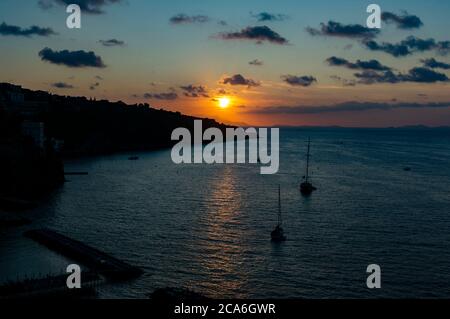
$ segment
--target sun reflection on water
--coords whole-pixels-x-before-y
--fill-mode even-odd
[[[245,227],[242,222],[242,195],[237,187],[238,183],[234,170],[228,166],[224,167],[220,176],[215,177],[214,181],[211,185],[211,194],[207,204],[207,211],[201,221],[201,225],[204,229],[198,243],[204,253],[200,257],[200,265],[208,276],[203,280],[196,283],[200,287],[209,291],[217,291],[217,296],[223,296],[224,292],[244,298],[242,286],[246,284],[247,280],[247,274],[242,267],[244,263],[244,253],[247,248],[245,237]]]

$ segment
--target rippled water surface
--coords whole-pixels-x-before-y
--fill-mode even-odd
[[[35,221],[32,225],[22,228],[0,230],[0,281],[40,273],[62,273],[69,261],[22,237],[20,233],[30,227],[46,226],[87,243],[143,268],[146,273],[140,279],[123,284],[102,286],[100,297],[142,298],[158,287],[174,286],[190,288],[212,297],[290,298],[407,297],[450,297],[450,130],[283,129],[281,133],[281,161],[279,174],[271,176],[259,175],[259,165],[207,165],[177,166],[171,162],[169,150],[139,154],[140,161],[128,161],[129,154],[74,160],[66,163],[66,171],[89,171],[89,176],[71,176],[69,182],[55,194],[45,207],[27,214]],[[319,190],[309,198],[303,198],[297,189],[304,172],[307,136],[312,138],[312,179]],[[270,233],[276,223],[277,185],[281,184],[285,231],[289,241],[280,245],[270,244]],[[373,291],[366,289],[366,266],[375,263],[382,267],[382,290]]]

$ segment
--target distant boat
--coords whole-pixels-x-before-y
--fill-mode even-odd
[[[132,156],[128,158],[128,160],[133,161],[139,160],[139,157],[137,156]]]
[[[310,154],[310,139],[309,137],[308,142],[307,157],[306,174],[304,177],[304,181],[300,186],[300,191],[303,195],[307,196],[311,195],[313,191],[317,190],[317,188],[313,186],[311,182],[310,181],[309,174]]]
[[[278,243],[283,242],[287,240],[286,236],[284,235],[284,231],[282,227],[282,221],[281,202],[281,188],[279,185],[279,189],[278,194],[279,195],[278,202],[278,221],[277,225],[271,234],[271,238],[272,242]]]

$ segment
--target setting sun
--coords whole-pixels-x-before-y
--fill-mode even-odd
[[[223,97],[218,99],[219,105],[222,108],[227,108],[230,104],[230,99],[226,97]]]

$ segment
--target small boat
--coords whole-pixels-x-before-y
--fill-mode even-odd
[[[308,139],[307,161],[306,170],[306,174],[304,177],[304,181],[300,186],[300,191],[303,195],[308,196],[312,194],[313,192],[317,190],[317,188],[313,186],[311,182],[310,181],[309,174],[310,154],[310,139]]]
[[[137,156],[132,156],[128,158],[128,160],[133,161],[139,160],[139,157]]]
[[[278,207],[278,221],[277,225],[271,234],[271,241],[275,243],[279,243],[283,242],[287,240],[287,238],[284,234],[284,231],[282,227],[282,223],[281,204],[281,190],[279,185],[279,189],[278,196],[279,194]]]

